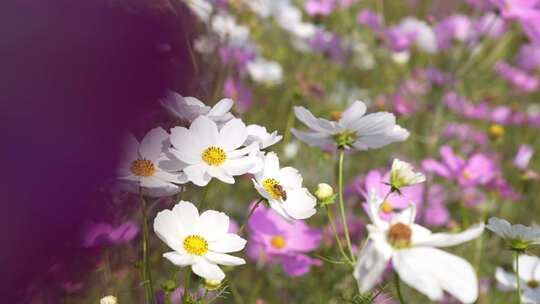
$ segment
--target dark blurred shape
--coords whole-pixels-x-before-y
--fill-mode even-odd
[[[2,207],[0,237],[0,266],[3,281],[0,288],[3,303],[27,303],[28,299],[14,297],[23,295],[28,286],[42,293],[43,302],[58,303],[56,291],[47,289],[39,282],[55,283],[48,276],[60,268],[72,271],[83,264],[79,230],[86,220],[99,216],[109,202],[96,194],[96,190],[114,174],[122,132],[129,129],[142,133],[149,128],[141,120],[154,112],[161,111],[158,101],[169,88],[188,95],[194,69],[189,52],[189,14],[184,6],[164,0],[80,0],[20,0],[13,3],[3,3],[0,9],[0,68],[1,97],[0,108],[0,127],[2,134],[0,153],[0,183]]]

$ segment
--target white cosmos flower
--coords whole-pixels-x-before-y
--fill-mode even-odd
[[[368,215],[372,222],[367,227],[371,242],[360,252],[354,273],[361,293],[368,291],[377,283],[390,261],[401,279],[410,286],[427,296],[432,300],[442,300],[444,290],[464,303],[472,303],[478,298],[478,284],[476,275],[473,268],[466,260],[436,248],[457,245],[473,239],[481,235],[484,229],[484,223],[478,224],[458,234],[433,233],[428,229],[414,223],[416,212],[414,204],[396,215],[391,222],[385,221],[379,217],[379,212],[382,201],[377,195],[375,191],[371,191],[368,200]]]
[[[519,275],[520,285],[523,290],[522,299],[523,303],[534,304],[540,303],[540,258],[534,256],[524,255],[519,255]],[[506,291],[517,290],[517,276],[511,273],[506,272],[500,267],[498,267],[495,274],[495,278],[499,284],[499,288]],[[515,262],[513,266],[515,273],[517,269]]]
[[[306,188],[302,187],[303,179],[297,170],[291,167],[285,167],[280,169],[278,156],[274,153],[270,152],[265,155],[263,170],[255,175],[253,182],[256,189],[264,198],[268,200],[270,207],[287,220],[300,219],[305,219],[311,217],[315,212],[316,199]]]
[[[155,196],[171,195],[181,191],[177,184],[182,184],[187,182],[187,176],[181,170],[187,165],[168,154],[168,149],[170,145],[169,138],[169,134],[163,129],[159,127],[149,131],[139,143],[133,134],[128,134],[126,140],[120,165],[117,171],[117,175],[118,179],[128,184],[122,185],[124,189],[135,193],[139,191],[140,186],[145,194]]]
[[[390,183],[392,187],[398,190],[402,187],[410,186],[416,184],[424,182],[426,179],[424,174],[418,172],[414,172],[412,165],[406,162],[401,161],[398,159],[394,159],[391,169],[390,178]]]
[[[212,17],[211,25],[212,31],[216,33],[220,38],[223,41],[235,46],[240,46],[244,45],[249,38],[249,30],[246,26],[240,25],[236,22],[235,18],[231,15],[226,13],[220,13]]]
[[[522,251],[526,250],[529,246],[534,245],[540,245],[540,228],[529,227],[519,224],[512,225],[507,221],[503,219],[493,217],[488,220],[488,224],[486,227],[490,230],[495,233],[508,242],[512,250]]]
[[[189,126],[194,119],[202,115],[206,116],[218,124],[222,124],[234,118],[230,111],[233,105],[233,100],[226,98],[222,99],[216,103],[213,107],[208,106],[198,99],[194,97],[184,97],[177,93],[172,91],[169,91],[166,97],[161,100],[161,104],[170,112],[170,114],[180,119],[182,126]]]
[[[246,67],[249,75],[256,82],[268,85],[275,85],[281,83],[283,79],[283,72],[282,68],[278,63],[274,61],[270,61],[259,57],[254,60],[249,62]]]
[[[243,175],[255,166],[257,159],[250,155],[245,156],[255,148],[252,146],[240,148],[244,143],[247,137],[247,132],[245,124],[239,119],[232,119],[226,123],[219,130],[216,123],[206,116],[199,116],[192,123],[189,129],[182,127],[176,127],[172,129],[170,139],[172,144],[171,153],[188,165],[183,170],[190,181],[199,186],[206,186],[212,178],[216,178],[226,183],[233,184],[235,181],[233,176]]]
[[[221,281],[225,276],[224,272],[216,265],[235,266],[245,264],[245,260],[226,253],[241,251],[245,246],[246,240],[235,234],[229,233],[229,218],[225,213],[212,210],[208,210],[199,215],[198,209],[191,202],[181,201],[171,210],[163,210],[157,214],[153,225],[156,235],[173,250],[162,255],[174,264],[181,267],[190,266],[195,274],[208,280]]]
[[[331,145],[337,146],[341,148],[353,148],[360,151],[382,147],[391,143],[406,140],[409,135],[408,131],[396,124],[396,119],[393,114],[386,112],[378,112],[365,115],[366,109],[366,105],[360,101],[355,101],[349,108],[342,113],[338,121],[331,121],[321,118],[316,118],[310,111],[303,107],[294,107],[295,114],[298,119],[312,130],[312,132],[306,132],[293,129],[291,131],[297,138],[306,143],[313,146],[323,147]]]
[[[247,136],[246,145],[249,145],[253,143],[257,143],[260,149],[265,149],[275,144],[281,140],[283,136],[279,135],[276,131],[269,133],[265,127],[254,124],[247,126],[248,138]]]

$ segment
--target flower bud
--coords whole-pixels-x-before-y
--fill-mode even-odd
[[[217,280],[213,280],[205,279],[205,284],[204,284],[206,289],[210,291],[213,291],[218,289],[221,285],[221,281]]]
[[[333,188],[328,184],[324,183],[319,183],[317,189],[315,192],[315,196],[321,201],[324,201],[332,197],[334,194]]]
[[[107,296],[106,296],[100,299],[100,304],[118,304],[118,301],[116,297],[111,295]]]

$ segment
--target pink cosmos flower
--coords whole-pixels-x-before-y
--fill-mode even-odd
[[[530,160],[533,155],[534,151],[530,145],[529,145],[524,144],[520,146],[518,151],[514,159],[513,164],[518,168],[522,170],[526,170],[529,164]]]
[[[317,15],[327,16],[331,14],[334,10],[337,4],[337,0],[308,0],[305,4],[305,9],[308,15],[312,16]]]
[[[425,159],[422,163],[422,167],[425,171],[434,173],[448,179],[457,181],[461,186],[466,187],[481,185],[485,185],[494,179],[498,172],[497,167],[491,159],[485,155],[480,153],[475,153],[467,160],[465,160],[456,155],[451,147],[446,145],[441,147],[440,152],[443,161],[439,161],[432,159]]]
[[[432,227],[445,225],[449,222],[450,218],[450,214],[446,206],[447,199],[447,195],[445,189],[441,185],[435,184],[430,186],[428,190],[427,201],[424,202],[420,222],[428,226]]]
[[[252,95],[250,89],[246,86],[239,80],[234,77],[230,76],[225,80],[223,91],[223,95],[232,99],[236,101],[234,105],[235,109],[238,113],[242,113],[248,110],[252,105]]]
[[[532,44],[525,44],[521,46],[516,60],[519,67],[529,71],[534,70],[540,68],[540,49],[538,45]]]
[[[116,227],[114,227],[107,223],[94,223],[89,226],[84,233],[83,240],[83,246],[89,248],[104,245],[112,245],[125,243],[129,242],[135,238],[139,232],[139,227],[134,221],[128,221]]]
[[[283,269],[288,276],[301,276],[307,273],[312,265],[320,265],[320,261],[305,254],[318,248],[321,241],[322,235],[320,231],[309,227],[305,222],[300,220],[292,222],[284,220],[281,216],[271,209],[260,205],[255,211],[248,224],[248,228],[250,232],[250,239],[248,247],[248,256],[252,259],[260,262],[281,263]]]
[[[499,62],[495,64],[495,69],[498,74],[516,88],[524,92],[532,92],[537,90],[540,84],[540,80],[536,77],[527,73],[527,72],[515,67],[513,67],[505,62]]]
[[[390,194],[385,202],[381,206],[380,217],[385,220],[390,220],[397,211],[407,208],[411,202],[414,202],[418,211],[422,205],[424,188],[423,184],[416,184],[408,187],[404,187],[401,191],[401,195],[395,192]],[[383,175],[379,170],[371,170],[367,175],[365,181],[365,186],[363,189],[359,189],[360,194],[367,200],[370,192],[373,191],[382,199],[390,192],[389,179],[389,172]],[[367,203],[364,203],[362,207],[367,208]]]

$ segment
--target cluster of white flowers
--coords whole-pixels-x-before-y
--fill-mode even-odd
[[[156,197],[172,195],[181,191],[180,185],[190,183],[204,188],[214,178],[229,184],[235,184],[235,175],[253,174],[255,188],[274,210],[288,220],[305,219],[315,214],[316,199],[302,184],[302,178],[298,171],[291,167],[280,168],[277,154],[263,151],[283,139],[276,131],[269,133],[265,127],[257,125],[247,125],[239,118],[234,117],[230,112],[234,102],[229,99],[222,99],[211,108],[194,97],[185,97],[171,91],[161,103],[178,121],[179,125],[170,129],[170,133],[159,127],[148,132],[140,142],[131,134],[127,136],[127,142],[121,164],[118,170],[118,178],[126,190],[143,195]],[[225,254],[242,250],[247,242],[235,234],[228,233],[229,225],[229,217],[223,213],[211,210],[203,212],[200,216],[196,207],[191,203],[182,201],[171,210],[160,211],[154,222],[155,233],[174,251],[166,253],[163,256],[178,266],[191,266],[194,273],[210,281],[221,281],[225,276],[218,264],[231,266],[244,264],[245,260]]]

